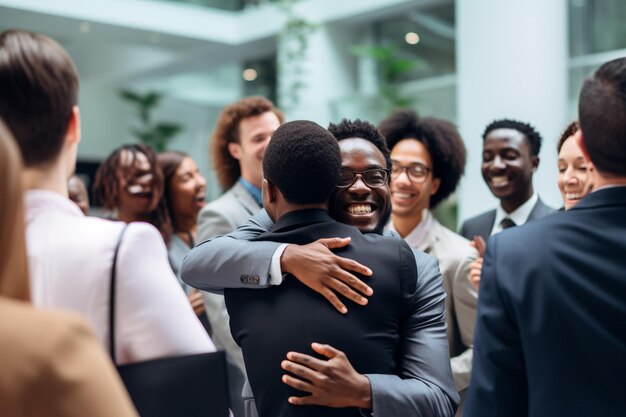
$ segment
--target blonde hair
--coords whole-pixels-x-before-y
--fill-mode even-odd
[[[0,231],[0,291],[0,296],[27,301],[29,297],[28,273],[25,240],[25,229],[21,175],[22,161],[16,145],[13,138],[1,120],[0,123],[0,197]]]

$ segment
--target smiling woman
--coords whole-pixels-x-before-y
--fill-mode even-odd
[[[192,307],[204,326],[208,329],[208,323],[206,319],[203,299],[201,293],[183,282],[180,277],[180,272],[183,259],[189,250],[194,247],[197,235],[196,221],[198,214],[205,204],[206,181],[193,159],[185,153],[174,151],[167,151],[158,154],[157,159],[159,167],[163,174],[163,180],[164,188],[162,198],[162,203],[166,208],[173,227],[173,231],[168,240],[168,259],[171,266],[185,292]]]
[[[565,210],[569,210],[591,191],[593,184],[593,165],[589,162],[585,161],[582,151],[576,142],[575,135],[579,129],[578,123],[575,121],[569,124],[561,136],[557,146],[558,156],[558,171],[557,184],[561,193]]]
[[[132,144],[133,145],[124,145],[114,150],[98,169],[94,183],[94,202],[113,212],[116,219],[126,222],[144,221],[152,224],[158,229],[166,242],[170,239],[172,227],[170,217],[164,202],[161,198],[163,194],[163,175],[156,162],[156,154],[149,146]]]

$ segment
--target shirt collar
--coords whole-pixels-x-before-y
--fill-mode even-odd
[[[492,235],[503,230],[500,224],[503,219],[508,218],[514,222],[516,226],[520,226],[526,223],[534,207],[538,201],[538,195],[535,193],[524,203],[514,211],[508,214],[501,206],[497,206],[495,220],[491,233]]]
[[[428,209],[424,209],[421,222],[407,235],[404,239],[409,246],[416,249],[420,247],[432,224],[433,220],[432,215]],[[389,229],[397,233],[393,225],[393,221],[389,221]]]
[[[66,197],[63,196],[55,192],[46,190],[30,190],[25,192],[25,197],[24,197],[26,212],[26,220],[28,224],[39,212],[47,212],[48,210],[61,211],[68,215],[83,217],[84,215],[78,206]]]
[[[262,207],[262,194],[261,189],[260,189],[241,177],[238,180],[250,194],[258,204],[258,205]]]

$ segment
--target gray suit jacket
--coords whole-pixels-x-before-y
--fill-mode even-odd
[[[448,341],[450,350],[451,363],[455,386],[461,397],[461,404],[456,415],[462,416],[463,402],[471,377],[473,350],[473,338],[476,316],[478,293],[469,280],[470,265],[478,256],[478,252],[471,247],[469,241],[441,225],[434,217],[433,221],[422,242],[417,249],[437,258],[443,279],[444,289],[447,295],[445,303]]]
[[[220,197],[206,205],[200,212],[198,216],[198,240],[203,241],[221,235],[229,233],[246,222],[250,217],[261,209],[255,200],[240,182],[238,182]]]
[[[241,183],[237,182],[234,186],[220,197],[206,205],[200,212],[198,218],[198,240],[202,241],[229,233],[248,220],[256,212],[261,208]],[[245,366],[241,350],[232,337],[229,326],[229,317],[226,309],[223,295],[203,292],[206,313],[212,330],[212,338],[218,348],[226,350],[229,365],[234,364],[241,372],[241,376],[229,368],[229,381],[232,400],[239,399],[245,375]],[[244,404],[233,403],[236,415],[243,414],[239,409]],[[199,273],[204,277],[211,276],[212,272],[203,268]]]
[[[268,230],[273,224],[265,211],[261,210],[244,225],[226,236],[210,241],[203,242],[187,254],[183,262],[182,271],[182,279],[190,285],[203,290],[218,292],[226,288],[264,288],[269,286],[269,274],[272,256],[280,244],[273,242],[249,242],[245,239],[251,239]],[[435,356],[426,357],[419,353],[423,351],[431,337],[442,343],[438,336],[425,329],[421,330],[414,328],[411,333],[404,335],[402,342],[402,356],[400,368],[397,375],[384,375],[380,374],[366,375],[371,381],[374,411],[376,416],[393,416],[416,415],[416,407],[426,416],[435,416],[423,407],[425,398],[434,407],[440,403],[444,392],[450,392],[449,387],[439,387],[433,384],[427,390],[421,381],[406,376],[414,374],[413,365],[420,363],[423,368]],[[416,260],[420,278],[424,282],[434,274],[439,275],[437,264],[432,258],[416,251]],[[445,372],[446,365],[440,364],[431,367],[431,372],[440,373]],[[452,398],[451,402],[457,402],[459,398]],[[415,323],[419,322],[419,317],[415,317]]]
[[[459,234],[464,237],[471,240],[475,236],[482,236],[486,241],[489,237],[493,228],[496,214],[496,210],[495,209],[469,219],[463,223],[460,229]],[[528,221],[539,219],[553,213],[554,209],[544,204],[539,197],[529,216]]]

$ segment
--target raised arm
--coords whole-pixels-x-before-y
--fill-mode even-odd
[[[368,303],[364,295],[371,295],[372,291],[367,285],[353,275],[353,271],[368,276],[372,274],[368,268],[352,260],[334,255],[330,249],[338,248],[349,244],[350,240],[337,238],[322,239],[307,245],[285,245],[273,242],[261,241],[247,241],[262,234],[273,225],[265,210],[261,210],[250,219],[247,223],[228,235],[205,241],[190,251],[183,261],[181,277],[185,282],[194,287],[205,291],[220,292],[225,288],[266,288],[272,285],[280,285],[283,273],[290,273],[310,288],[324,296],[338,311],[345,313],[347,309],[337,294],[341,294],[348,299],[362,305]]]

